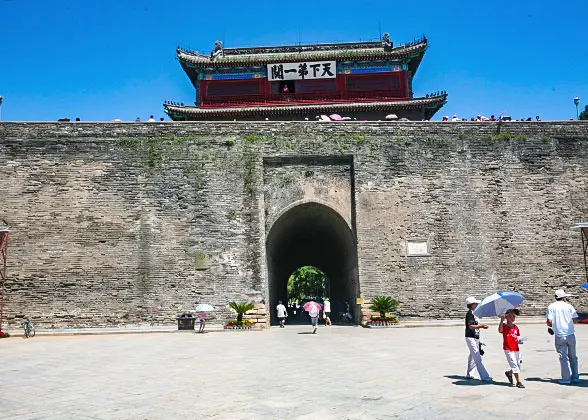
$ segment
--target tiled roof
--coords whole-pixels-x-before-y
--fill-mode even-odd
[[[313,112],[320,113],[342,113],[352,111],[388,111],[392,112],[398,110],[418,109],[424,107],[439,108],[445,104],[447,98],[447,94],[438,95],[426,98],[417,98],[409,100],[380,102],[359,102],[327,104],[299,105],[281,105],[238,107],[214,108],[201,108],[193,106],[181,106],[164,104],[165,111],[169,114],[177,114],[189,116],[196,119],[205,119],[208,117],[231,117],[263,115],[305,114]]]
[[[416,55],[423,53],[427,47],[427,39],[423,38],[422,40],[412,43],[384,50],[380,42],[344,44],[320,44],[312,46],[288,47],[265,47],[241,49],[223,49],[224,55],[213,59],[208,55],[203,55],[196,52],[186,51],[178,47],[177,52],[178,60],[183,64],[191,65],[224,66],[228,64],[267,64],[277,62],[307,60],[317,61],[334,59],[351,60],[382,59],[399,59]]]

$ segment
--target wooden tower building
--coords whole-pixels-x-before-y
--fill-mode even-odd
[[[195,88],[194,106],[186,106],[182,103],[164,102],[165,111],[174,121],[211,120],[312,120],[319,118],[368,120],[399,119],[428,120],[446,103],[447,93],[443,91],[420,97],[413,97],[413,79],[428,46],[426,38],[395,47],[386,32],[380,42],[367,42],[244,48],[224,48],[219,40],[209,56],[177,48],[177,58]]]

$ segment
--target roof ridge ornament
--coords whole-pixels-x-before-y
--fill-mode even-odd
[[[224,55],[222,42],[220,40],[216,40],[218,41],[215,41],[214,49],[211,53],[211,61],[212,61],[218,57],[223,57]]]
[[[382,37],[381,41],[384,51],[391,51],[393,47],[393,43],[390,40],[390,36],[388,32],[385,32]]]

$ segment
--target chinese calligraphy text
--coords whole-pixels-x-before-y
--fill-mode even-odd
[[[267,64],[268,76],[268,80],[271,81],[294,80],[317,79],[332,78],[336,77],[336,61],[326,61],[324,62],[311,62],[293,63],[271,64]]]

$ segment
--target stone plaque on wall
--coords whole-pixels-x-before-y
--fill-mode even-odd
[[[197,250],[195,256],[195,266],[196,270],[204,270],[209,269],[210,263],[210,259],[208,254],[201,250]]]
[[[429,244],[428,240],[420,240],[407,240],[407,256],[430,256],[429,249]]]

